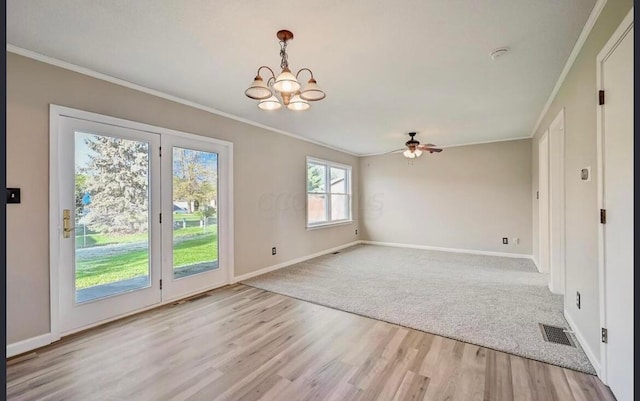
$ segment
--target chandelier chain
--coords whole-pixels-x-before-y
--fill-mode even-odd
[[[288,56],[286,52],[287,42],[285,41],[280,41],[281,48],[280,52],[281,60],[280,68],[283,69],[288,68]]]

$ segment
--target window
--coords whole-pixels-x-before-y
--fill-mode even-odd
[[[347,222],[351,222],[351,167],[323,160],[307,157],[307,228]]]

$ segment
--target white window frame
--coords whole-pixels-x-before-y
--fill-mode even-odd
[[[339,225],[348,224],[353,223],[352,208],[353,195],[352,190],[352,166],[330,161],[309,156],[307,156],[305,166],[305,216],[307,229],[313,229]],[[338,168],[346,170],[346,184],[348,200],[348,218],[339,220],[331,220],[331,189],[330,171],[331,167]],[[309,223],[308,204],[309,194],[324,194],[327,200],[325,204],[325,212],[327,217],[327,221],[314,223]],[[325,166],[325,192],[308,192],[308,170],[309,163],[321,165]]]

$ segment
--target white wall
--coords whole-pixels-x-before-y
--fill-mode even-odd
[[[400,153],[360,158],[361,209],[363,234],[367,240],[460,249],[523,254],[531,255],[531,139],[518,140],[447,148],[442,152],[430,154],[426,152],[418,159],[406,159]],[[509,237],[509,245],[502,245],[502,237]],[[516,245],[510,240],[516,236],[521,241]]]
[[[22,204],[7,205],[7,344],[49,333],[49,258],[48,251],[49,103],[56,104],[195,134],[223,139],[234,143],[235,273],[240,275],[345,244],[359,239],[355,234],[357,223],[342,226],[310,230],[305,229],[306,155],[353,166],[353,180],[358,181],[358,158],[350,155],[150,95],[13,54],[7,52],[7,186],[22,188]],[[271,257],[271,246],[277,246],[278,254]],[[357,185],[353,203],[357,205]],[[354,210],[356,222],[358,210]]]
[[[565,173],[566,235],[566,275],[565,310],[586,342],[583,346],[587,346],[594,357],[599,360],[600,329],[599,324],[599,290],[597,240],[598,214],[597,205],[596,114],[597,100],[596,77],[596,56],[631,8],[633,2],[629,0],[609,0],[606,4],[556,96],[537,129],[532,143],[533,163],[532,173],[533,225],[533,253],[538,254],[538,206],[535,198],[538,182],[538,140],[562,108],[565,108]],[[585,167],[591,167],[591,181],[580,181],[580,170]],[[577,308],[575,301],[576,291],[581,292],[581,309]]]

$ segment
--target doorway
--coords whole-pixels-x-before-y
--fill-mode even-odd
[[[633,293],[634,261],[634,162],[633,81],[634,69],[633,32],[633,7],[626,17],[599,54],[597,58],[597,84],[601,94],[601,102],[597,110],[598,198],[601,220],[599,225],[600,315],[602,331],[600,378],[608,385],[618,400],[630,400],[634,398],[634,367],[633,363],[634,335],[633,319],[634,315],[634,297]]]
[[[565,294],[565,193],[564,146],[565,130],[564,107],[550,125],[548,132],[548,206],[549,212],[548,216],[549,270],[549,289],[555,294]]]
[[[538,144],[538,152],[539,156],[538,165],[539,170],[538,175],[538,201],[539,211],[538,209],[539,225],[538,268],[541,273],[549,273],[549,134],[548,129],[542,136]]]
[[[65,335],[168,302],[227,284],[231,281],[233,265],[230,204],[231,155],[232,147],[230,143],[63,107],[51,105],[50,205],[51,303],[51,327],[53,342]]]

